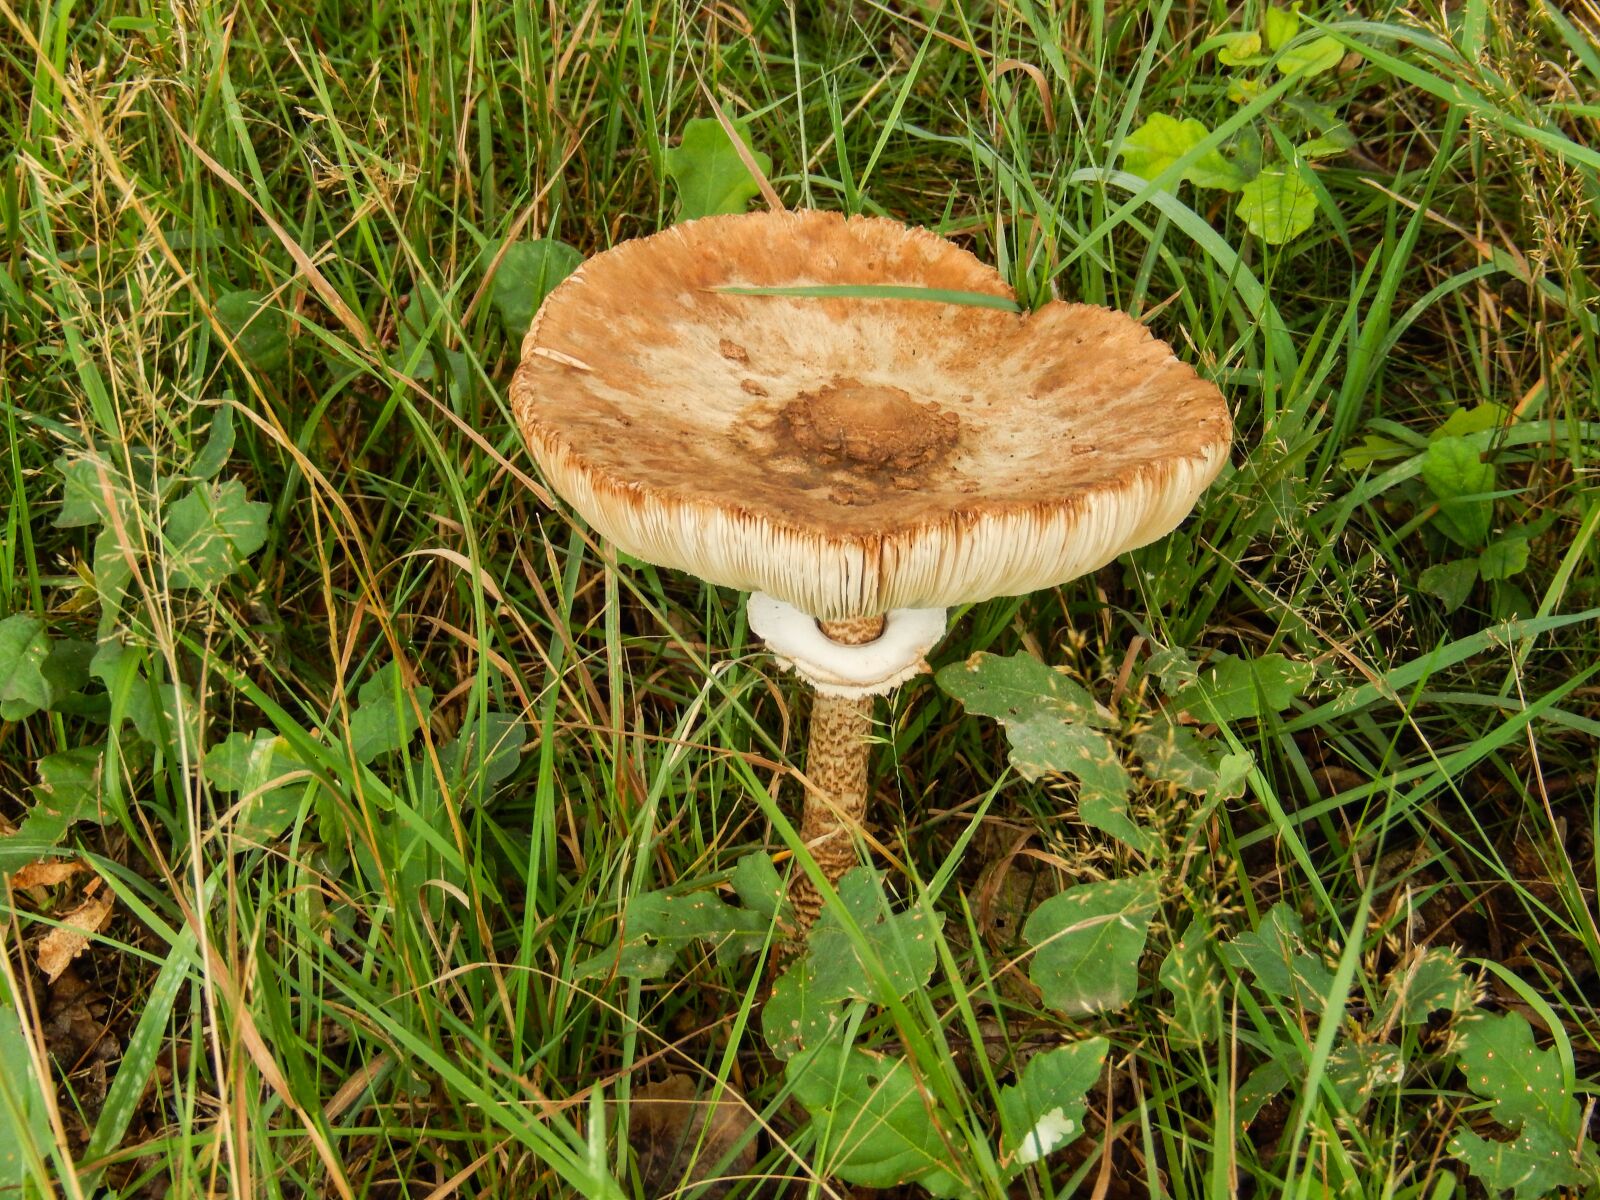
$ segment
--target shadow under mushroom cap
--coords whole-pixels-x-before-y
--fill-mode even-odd
[[[1231,428],[1222,395],[1129,316],[1109,309],[1055,302],[1031,314],[921,300],[736,295],[718,288],[883,284],[1012,296],[999,273],[940,237],[887,220],[793,211],[708,218],[619,246],[588,261],[548,297],[527,336],[511,393],[513,408],[549,482],[602,534],[633,555],[728,586],[765,591],[823,619],[875,614],[897,607],[937,607],[1034,590],[1082,574],[1172,529],[1225,461]]]

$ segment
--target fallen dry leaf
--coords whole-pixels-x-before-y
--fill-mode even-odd
[[[85,863],[77,859],[50,858],[38,860],[19,869],[10,876],[13,889],[22,890],[30,888],[56,886],[89,869]]]
[[[729,1159],[731,1148],[746,1135],[754,1120],[741,1095],[729,1084],[715,1103],[710,1098],[714,1085],[707,1080],[701,1088],[689,1075],[675,1074],[660,1082],[639,1087],[631,1094],[628,1139],[636,1154],[640,1177],[648,1197],[672,1197],[691,1185],[724,1178],[699,1194],[714,1198],[725,1195],[741,1175],[748,1174],[755,1164],[756,1150],[751,1140]]]
[[[103,928],[109,919],[114,905],[114,896],[108,892],[104,895],[90,894],[76,907],[61,918],[61,924],[42,939],[35,950],[36,962],[48,981],[53,983],[66,968],[89,945],[89,937]],[[91,893],[100,892],[98,878],[91,886]]]

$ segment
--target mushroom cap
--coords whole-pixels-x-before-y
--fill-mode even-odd
[[[1055,301],[1031,313],[916,299],[731,294],[724,288],[894,285],[1014,297],[997,271],[933,233],[884,219],[794,210],[711,217],[676,226],[592,257],[547,296],[524,341],[510,403],[548,482],[600,533],[631,555],[727,586],[768,593],[822,620],[869,616],[895,608],[934,608],[1027,592],[1075,578],[1167,533],[1183,519],[1226,460],[1232,426],[1222,394],[1126,313]]]

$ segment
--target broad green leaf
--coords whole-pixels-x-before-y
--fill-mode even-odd
[[[1316,194],[1297,172],[1290,170],[1262,170],[1253,180],[1243,186],[1238,204],[1238,211],[1248,230],[1270,244],[1279,245],[1287,243],[1308,229],[1316,215]]]
[[[1499,428],[1514,420],[1514,411],[1503,404],[1488,401],[1475,404],[1471,407],[1455,406],[1441,424],[1430,433],[1429,440],[1434,441],[1446,437],[1462,437]]]
[[[1031,780],[1052,772],[1069,773],[1082,781],[1085,793],[1111,796],[1124,802],[1129,785],[1127,775],[1112,745],[1104,734],[1080,724],[1072,724],[1050,715],[1042,715],[1006,725],[1011,745],[1010,759],[1024,777]]]
[[[794,1095],[810,1113],[818,1142],[814,1165],[820,1174],[875,1188],[887,1188],[915,1180],[937,1197],[968,1194],[950,1171],[952,1150],[940,1133],[950,1120],[941,1117],[926,1087],[920,1086],[906,1060],[879,1056],[829,1041],[788,1060],[785,1073]]]
[[[1029,1059],[1016,1084],[1001,1088],[999,1106],[1002,1129],[1002,1166],[1031,1164],[1073,1142],[1082,1134],[1087,1092],[1097,1080],[1110,1043],[1104,1037],[1095,1037],[1036,1054]]]
[[[1294,75],[1309,77],[1324,73],[1338,65],[1345,55],[1344,47],[1337,39],[1325,35],[1284,51],[1277,60],[1277,68],[1280,74],[1287,76]]]
[[[1423,458],[1420,474],[1440,506],[1434,522],[1446,536],[1466,549],[1481,549],[1487,540],[1492,521],[1495,474],[1493,466],[1483,461],[1478,450],[1462,436],[1447,436],[1431,441]]]
[[[1529,543],[1526,537],[1512,534],[1500,537],[1487,545],[1478,558],[1477,569],[1482,578],[1489,580],[1503,580],[1508,579],[1524,570],[1529,562]]]
[[[1262,31],[1267,49],[1274,51],[1279,50],[1297,34],[1300,24],[1299,3],[1289,8],[1283,8],[1276,5],[1269,5],[1264,16]]]
[[[1377,464],[1403,458],[1412,452],[1409,448],[1388,438],[1370,434],[1364,437],[1361,444],[1344,451],[1340,459],[1341,468],[1348,471],[1359,472]]]
[[[518,343],[528,331],[534,316],[548,294],[583,262],[583,255],[573,247],[555,239],[536,239],[515,242],[507,247],[495,272],[492,295],[507,336]]]
[[[1201,144],[1210,136],[1210,131],[1199,121],[1191,118],[1179,119],[1160,113],[1153,115],[1139,127],[1129,133],[1117,152],[1122,157],[1124,169],[1144,179],[1155,180],[1182,156]],[[1205,188],[1237,191],[1245,184],[1239,169],[1224,158],[1219,149],[1213,146],[1183,170],[1181,178]]]
[[[1211,931],[1206,923],[1196,920],[1190,923],[1165,957],[1158,973],[1158,982],[1173,997],[1168,1012],[1168,1039],[1178,1045],[1207,1045],[1217,1040],[1221,1032],[1223,978],[1213,954]]]
[[[287,314],[259,291],[240,290],[226,293],[216,300],[215,311],[219,323],[230,338],[247,364],[264,373],[275,372],[287,362],[289,350],[289,322]]]
[[[1466,602],[1478,577],[1480,564],[1471,558],[1430,565],[1419,574],[1417,581],[1419,587],[1442,601],[1447,613],[1453,612]]]
[[[167,512],[165,527],[168,550],[169,585],[174,588],[214,588],[235,571],[243,561],[261,549],[267,538],[268,504],[249,500],[244,485],[235,479],[219,484],[203,482],[195,484]]]
[[[1297,148],[1299,154],[1303,159],[1312,160],[1330,157],[1347,152],[1356,145],[1356,137],[1346,126],[1341,126],[1302,142]]]
[[[1404,1078],[1404,1065],[1397,1047],[1384,1043],[1344,1041],[1334,1048],[1327,1063],[1326,1076],[1347,1113],[1357,1116],[1362,1114],[1378,1090],[1398,1086]]]
[[[126,512],[128,497],[126,482],[114,468],[93,456],[62,454],[53,463],[63,476],[62,506],[53,524],[59,528],[79,527],[103,523],[107,518],[113,503],[120,512]]]
[[[1254,761],[1248,753],[1219,753],[1189,728],[1178,724],[1162,714],[1149,729],[1134,736],[1134,751],[1140,758],[1143,771],[1151,780],[1172,784],[1193,794],[1230,799],[1243,795],[1245,780]]]
[[[1247,659],[1225,654],[1217,657],[1203,670],[1197,683],[1172,698],[1176,706],[1204,719],[1228,722],[1285,711],[1308,688],[1314,677],[1314,669],[1310,663],[1291,660],[1280,654],[1273,653]]]
[[[816,985],[815,971],[808,957],[794,962],[777,980],[761,1012],[763,1036],[774,1055],[781,1059],[789,1059],[804,1049],[817,1047],[837,1029],[841,1028],[848,1006],[836,998],[821,996]]]
[[[1160,876],[1152,872],[1125,878],[1074,886],[1038,905],[1024,926],[1024,938],[1035,947],[1029,974],[1047,1006],[1073,1016],[1121,1008],[1131,1000],[1137,988],[1137,972],[1149,925],[1158,905]]]
[[[1266,61],[1266,56],[1262,53],[1264,49],[1262,35],[1255,31],[1238,31],[1224,36],[1216,54],[1220,62],[1227,66],[1253,66]]]
[[[380,668],[358,691],[358,705],[350,719],[352,748],[358,761],[368,764],[380,755],[402,749],[419,729],[418,709],[425,721],[429,713],[433,692],[426,686],[404,687],[397,663],[391,661]]]
[[[410,294],[397,324],[398,348],[392,360],[400,371],[409,371],[417,381],[429,381],[439,377],[439,366],[442,361],[445,378],[457,395],[470,395],[474,381],[471,362],[463,351],[446,347],[445,336],[448,326],[448,303],[430,283],[420,282]]]
[[[771,920],[785,910],[787,893],[783,880],[767,854],[757,851],[740,857],[730,875],[730,882],[745,908]]]
[[[677,188],[679,202],[678,219],[687,220],[711,215],[743,212],[760,189],[719,120],[713,118],[701,118],[688,121],[679,145],[665,151],[664,167]],[[751,155],[763,174],[770,174],[773,162],[768,154],[751,150]],[[732,122],[746,148],[751,147],[747,121]]]
[[[241,803],[233,823],[233,832],[246,842],[268,842],[282,835],[298,814],[304,792],[304,766],[292,752],[286,739],[264,729],[253,734],[236,731],[206,753],[203,772],[212,786],[223,792],[239,793]]]
[[[96,648],[94,643],[75,638],[55,639],[51,645],[50,653],[41,669],[50,690],[52,707],[59,707],[64,698],[86,686],[90,678],[89,665]]]
[[[1321,1012],[1332,988],[1333,976],[1322,960],[1307,952],[1301,922],[1287,904],[1278,902],[1265,914],[1255,930],[1242,934],[1222,947],[1223,957],[1237,969],[1248,969],[1263,992],[1270,996],[1289,1001],[1305,1012]]]
[[[1240,1129],[1244,1129],[1253,1121],[1267,1101],[1282,1092],[1290,1083],[1290,1076],[1284,1061],[1290,1052],[1286,1047],[1279,1050],[1279,1057],[1274,1057],[1256,1067],[1239,1087],[1234,1103],[1235,1118]]]
[[[22,1196],[24,1183],[29,1177],[27,1146],[47,1161],[51,1139],[47,1102],[37,1083],[34,1062],[18,1012],[9,995],[0,994],[0,1195]]]
[[[208,480],[214,477],[226,464],[232,453],[235,441],[233,425],[233,407],[227,403],[222,403],[217,408],[211,422],[206,441],[190,463],[189,472],[196,479]]]
[[[1467,976],[1456,953],[1448,948],[1440,947],[1414,952],[1407,964],[1394,970],[1387,979],[1374,1015],[1374,1027],[1383,1028],[1393,1021],[1403,1025],[1422,1025],[1435,1011],[1446,1011],[1456,1016],[1462,1015],[1477,1002],[1477,987]]]
[[[527,723],[516,714],[490,709],[480,717],[474,716],[442,750],[441,763],[447,778],[456,784],[476,780],[486,792],[511,776],[519,766],[528,731]],[[477,776],[481,765],[483,775]]]
[[[858,926],[865,951],[857,948],[857,939],[846,930],[843,918],[836,906],[827,906],[809,938],[807,961],[813,966],[817,994],[838,1000],[863,999],[879,1003],[905,996],[928,983],[936,962],[935,942],[942,918],[931,920],[921,908],[894,913],[882,888],[880,874],[862,866],[847,873],[837,885],[842,903],[854,924]],[[885,986],[893,996],[883,994]]]
[[[1090,694],[1082,687],[1023,651],[1006,658],[979,652],[963,662],[946,666],[935,676],[940,687],[974,713],[1008,723],[1050,716],[1062,721],[1106,728],[1112,722],[1099,712]]]
[[[17,720],[38,710],[48,708],[52,699],[51,689],[44,673],[44,666],[50,654],[50,641],[41,621],[32,615],[17,613],[0,621],[0,720]]]
[[[757,952],[767,938],[771,922],[758,914],[727,904],[712,893],[700,892],[679,896],[654,891],[634,897],[625,910],[618,974],[633,977],[655,977],[669,969],[680,951],[699,941],[707,942],[721,954],[739,955]]]
[[[1561,1137],[1544,1124],[1531,1123],[1510,1141],[1487,1139],[1470,1129],[1460,1129],[1448,1144],[1448,1152],[1466,1166],[1494,1198],[1510,1190],[1515,1200],[1540,1200],[1570,1193],[1575,1195],[1587,1176],[1591,1185],[1596,1182],[1594,1143],[1586,1142],[1580,1163],[1574,1153],[1575,1140]]]
[[[103,748],[97,746],[78,748],[49,755],[38,762],[39,781],[33,788],[34,804],[13,835],[0,839],[0,873],[10,872],[52,852],[66,837],[71,826],[78,821],[100,821],[103,815],[100,808]]]
[[[1536,1047],[1528,1020],[1515,1012],[1496,1015],[1479,1013],[1459,1022],[1459,1065],[1471,1090],[1492,1102],[1494,1119],[1513,1131],[1530,1122],[1543,1125],[1575,1143],[1582,1116],[1577,1097],[1566,1090],[1562,1067],[1556,1050]]]

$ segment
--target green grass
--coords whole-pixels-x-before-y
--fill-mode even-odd
[[[1155,650],[1312,663],[1315,681],[1291,702],[1201,728],[1211,746],[1252,756],[1242,797],[1208,805],[1170,785],[1141,781],[1134,813],[1175,839],[1134,1003],[1102,1017],[1067,1018],[1039,1003],[1019,929],[1031,909],[1072,882],[1127,875],[1147,864],[1075,818],[1072,783],[1008,774],[1004,734],[923,679],[881,708],[872,833],[893,894],[944,921],[929,986],[856,1015],[860,1042],[905,1055],[958,1173],[978,1195],[1001,1195],[996,1099],[1034,1052],[1094,1033],[1111,1042],[1082,1140],[1022,1175],[1009,1194],[1442,1196],[1478,1188],[1447,1148],[1457,1130],[1491,1127],[1436,1021],[1388,1035],[1413,1068],[1357,1116],[1326,1083],[1337,1034],[1363,1028],[1413,945],[1460,946],[1489,1011],[1526,1015],[1587,1104],[1600,1078],[1600,935],[1596,923],[1600,727],[1598,506],[1600,71],[1593,12],[1475,3],[1306,8],[1352,55],[1306,88],[1349,121],[1355,145],[1314,167],[1315,223],[1283,247],[1249,234],[1226,194],[1120,173],[1113,149],[1154,112],[1200,119],[1231,152],[1275,100],[1230,101],[1214,41],[1244,18],[1219,4],[769,3],[99,5],[0,1],[0,616],[32,614],[53,641],[120,642],[69,703],[0,724],[0,814],[13,826],[56,801],[34,790],[49,756],[106,746],[84,819],[61,835],[116,896],[111,918],[75,965],[85,1017],[36,968],[36,945],[83,896],[84,879],[5,893],[6,985],[32,1048],[0,1077],[0,1132],[22,1105],[28,1195],[629,1196],[628,1093],[673,1071],[737,1086],[761,1128],[748,1195],[844,1195],[759,1035],[763,961],[686,950],[659,979],[579,972],[612,944],[631,898],[709,886],[755,850],[788,869],[804,704],[744,630],[740,597],[613,557],[540,486],[504,401],[517,353],[485,278],[507,238],[557,237],[588,255],[674,220],[663,154],[715,98],[747,126],[785,203],[882,214],[940,229],[1003,270],[1025,303],[1077,299],[1134,312],[1225,391],[1238,423],[1234,463],[1181,531],[1088,579],[959,612],[934,665],[1027,649],[1090,688],[1131,740],[1165,703]],[[1156,967],[1193,917],[1220,943],[1286,901],[1335,990],[1320,1014],[1268,994],[1218,958],[1220,1042],[1196,1048],[1176,1036]],[[1514,408],[1515,423],[1467,435],[1493,465],[1492,528],[1528,535],[1527,568],[1446,608],[1421,573],[1459,557],[1423,479],[1428,438],[1459,405]],[[211,586],[191,587],[172,525],[221,411],[233,429],[215,480],[244,486],[266,541]],[[291,822],[268,839],[252,835],[239,799],[198,766],[233,734],[256,735]],[[1288,1045],[1284,1084],[1240,1127],[1249,1073]],[[265,350],[222,301],[239,290],[268,297]],[[114,514],[64,526],[62,456],[79,461],[80,503]],[[462,728],[515,733],[515,759]],[[1373,434],[1393,447],[1364,465],[1346,457]]]

